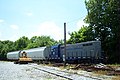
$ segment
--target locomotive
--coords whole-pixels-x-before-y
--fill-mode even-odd
[[[7,59],[10,60],[17,60],[15,61],[19,60],[19,59],[22,55],[23,52],[26,52],[27,53],[27,57],[31,58],[33,61],[37,61],[44,62],[42,61],[58,62],[63,62],[64,60],[64,54],[65,56],[65,59],[67,63],[98,63],[103,61],[103,55],[101,51],[101,42],[99,41],[86,41],[88,42],[84,42],[73,44],[66,44],[66,56],[65,53],[64,52],[65,48],[64,45],[58,44],[53,46],[47,47],[42,47],[25,50],[12,52],[7,53]]]

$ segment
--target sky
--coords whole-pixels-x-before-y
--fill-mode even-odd
[[[8,40],[15,41],[19,39],[20,37],[25,36],[29,38],[29,39],[34,36],[43,36],[41,35],[49,36],[54,39],[56,40],[60,40],[64,38],[64,22],[66,22],[67,31],[67,38],[68,40],[70,36],[68,34],[74,31],[78,31],[81,27],[82,25],[86,25],[85,24],[83,21],[83,20],[87,14],[87,12],[84,1],[86,0],[0,0],[0,40]]]

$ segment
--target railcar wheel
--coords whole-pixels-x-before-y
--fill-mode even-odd
[[[18,61],[15,61],[14,64],[18,64]]]

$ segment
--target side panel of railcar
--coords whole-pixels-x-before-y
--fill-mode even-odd
[[[87,62],[90,62],[92,60],[99,59],[101,56],[101,42],[99,41],[87,41],[89,42],[85,42],[74,44],[67,44],[66,47],[66,61],[71,62],[85,62],[83,61]],[[60,49],[62,50],[60,52],[62,56],[64,53],[64,45],[62,45]]]
[[[41,47],[39,48],[35,48],[27,50],[22,50],[25,51],[27,53],[27,57],[32,58],[32,60],[44,60],[45,58],[44,51],[46,47]]]
[[[49,55],[50,60],[53,61],[57,62],[61,62],[61,58],[62,58],[60,55],[60,44],[52,46],[51,47],[51,53]]]
[[[19,52],[21,51],[13,51],[15,52],[11,52],[7,53],[7,59],[10,60],[18,60],[19,58]]]
[[[45,60],[48,60],[46,61],[50,60],[49,54],[50,56],[51,52],[51,47],[46,47],[44,51]]]

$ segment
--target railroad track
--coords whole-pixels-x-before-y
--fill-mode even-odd
[[[30,65],[30,67],[34,67],[33,68],[41,71],[46,72],[53,75],[58,76],[65,79],[72,80],[103,80],[95,77],[85,76],[86,75],[77,74],[65,71],[58,70],[50,68],[44,66],[36,65]]]
[[[101,78],[89,76],[81,74],[80,74],[73,72],[64,71],[51,68],[49,68],[49,69],[58,71],[67,73],[72,74],[76,74],[77,75],[86,77],[97,80],[103,80]]]
[[[69,80],[73,80],[73,79],[67,76],[62,75],[58,74],[55,73],[44,69],[34,67],[35,69],[49,73],[53,75],[55,75]]]

